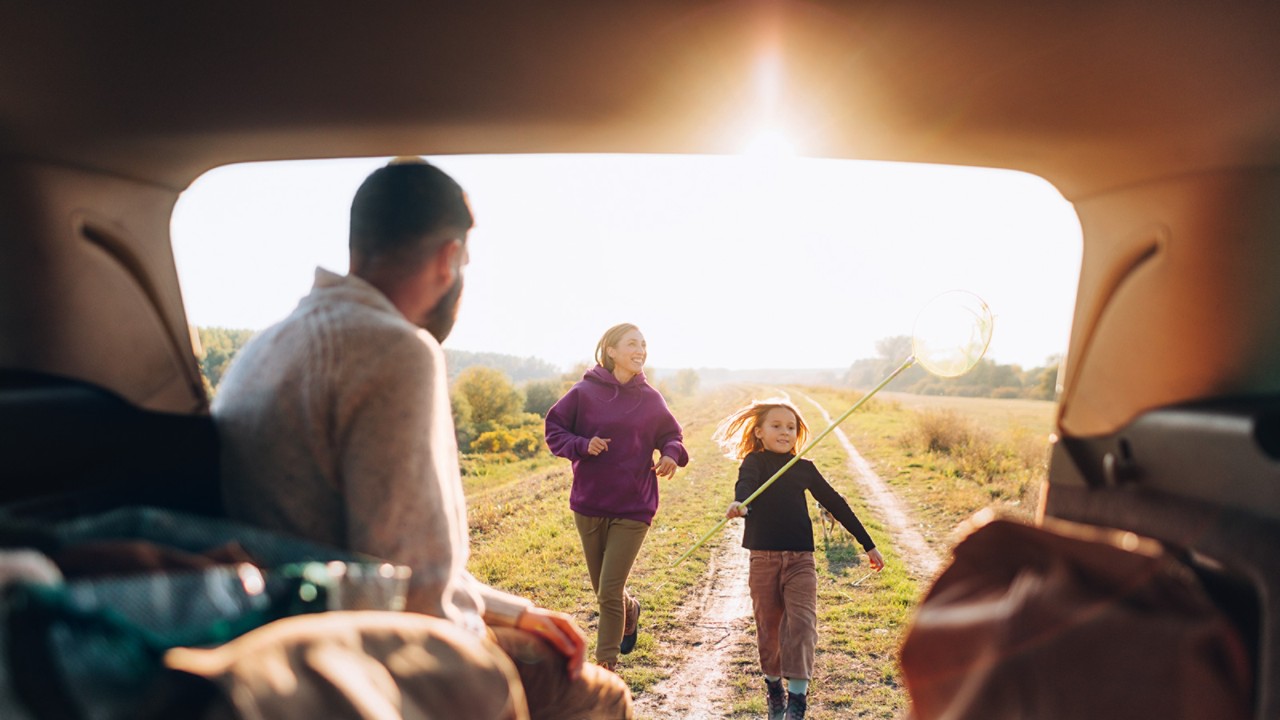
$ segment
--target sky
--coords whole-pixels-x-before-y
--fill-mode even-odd
[[[591,155],[454,156],[428,157],[465,188],[476,217],[459,318],[446,348],[540,358],[565,370],[589,361],[604,330],[619,322],[636,323],[645,335],[653,368],[845,368],[860,358],[877,357],[876,341],[913,332],[917,315],[933,296],[956,288],[976,293],[990,306],[995,322],[987,358],[1030,369],[1066,351],[1080,265],[1081,231],[1074,209],[1047,181],[1025,173],[982,168],[806,158],[766,153],[729,156]],[[350,200],[361,181],[388,158],[241,164],[211,170],[182,194],[171,221],[174,253],[189,321],[198,326],[261,329],[286,316],[311,287],[316,265],[345,273]]]

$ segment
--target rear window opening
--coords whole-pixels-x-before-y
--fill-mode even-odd
[[[910,334],[915,315],[932,296],[958,287],[980,295],[991,307],[996,321],[988,359],[1027,368],[1049,364],[1065,351],[1080,264],[1081,230],[1072,206],[1045,180],[1020,172],[979,168],[763,156],[546,155],[429,157],[466,189],[475,214],[461,315],[447,348],[535,357],[564,370],[587,361],[600,329],[624,320],[644,327],[656,368],[798,368],[843,370],[860,358],[876,357],[879,340]],[[345,272],[349,202],[360,181],[388,158],[242,164],[211,170],[184,192],[173,214],[172,236],[189,322],[198,326],[258,330],[285,316],[310,287],[315,266]]]

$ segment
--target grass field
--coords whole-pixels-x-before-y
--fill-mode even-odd
[[[1014,517],[1031,518],[1038,501],[1054,404],[1020,400],[937,398],[881,394],[844,422],[842,429],[920,523],[918,530],[943,558],[956,539],[954,530],[976,511],[989,507]],[[897,651],[915,605],[926,587],[908,575],[884,528],[863,502],[839,444],[826,440],[808,454],[837,489],[847,497],[886,557],[886,571],[867,577],[865,555],[850,538],[824,543],[815,521],[819,578],[819,646],[809,717],[893,718],[902,716],[908,703],[897,668]],[[487,465],[471,457],[464,462],[473,542],[472,572],[482,580],[577,616],[594,646],[595,606],[568,504],[569,470],[567,461],[542,457],[509,465]],[[776,388],[730,387],[671,402],[685,429],[691,465],[661,485],[662,504],[633,573],[631,587],[645,599],[644,626],[635,652],[625,658],[618,671],[639,696],[668,674],[685,650],[658,641],[677,634],[676,611],[706,573],[709,550],[705,546],[676,568],[671,563],[724,515],[736,476],[736,463],[721,456],[709,437],[722,416],[753,398],[776,394]],[[753,640],[737,645],[731,675],[733,698],[729,718],[758,717],[764,710]],[[802,394],[814,398],[835,417],[857,400],[859,393],[831,388],[788,388],[816,433],[826,424],[798,398]]]
[[[906,409],[919,410],[927,409],[954,410],[996,428],[1007,429],[1020,428],[1047,434],[1052,431],[1057,406],[1055,402],[1039,400],[973,398],[963,397],[914,395],[883,390],[877,397],[891,404],[895,403]]]

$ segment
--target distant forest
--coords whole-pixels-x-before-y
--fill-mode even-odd
[[[880,340],[875,346],[880,357],[857,360],[847,370],[782,370],[732,371],[721,369],[674,370],[648,369],[652,381],[662,389],[684,394],[696,387],[711,387],[729,382],[762,382],[839,385],[869,390],[900,365],[912,351],[910,336],[896,336]],[[1060,358],[1050,357],[1044,366],[1026,369],[1016,365],[1003,365],[983,358],[969,373],[957,378],[937,378],[919,365],[910,368],[893,381],[892,390],[919,394],[1051,400],[1056,397],[1056,383]],[[553,395],[553,389],[565,390],[586,368],[578,367],[565,372],[545,360],[497,353],[461,351],[445,348],[451,384],[468,368],[479,367],[500,371],[513,384],[519,386],[538,385],[533,395]],[[253,334],[251,330],[204,327],[197,329],[203,352],[200,363],[211,397],[234,355]],[[530,400],[528,411],[536,412],[544,404],[548,407],[556,396]]]
[[[562,373],[559,368],[546,361],[533,357],[520,357],[496,353],[459,351],[445,348],[446,362],[451,383],[465,369],[475,366],[492,368],[502,372],[514,383],[557,377]],[[200,362],[202,372],[208,384],[207,390],[215,391],[235,354],[256,331],[215,327],[199,327],[198,332],[203,352]]]
[[[942,378],[933,375],[920,365],[914,365],[894,380],[891,389],[914,394],[1052,400],[1056,397],[1057,376],[1061,358],[1056,356],[1048,358],[1045,366],[1025,369],[1017,365],[1002,365],[983,358],[966,374],[953,378]],[[876,348],[880,357],[855,361],[842,378],[843,384],[861,389],[871,389],[900,366],[912,353],[912,339],[908,336],[894,336],[877,341]]]

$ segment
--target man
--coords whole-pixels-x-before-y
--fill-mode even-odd
[[[349,275],[342,276],[317,268],[314,288],[287,319],[261,333],[243,348],[221,384],[212,410],[223,442],[223,496],[232,518],[408,565],[413,570],[407,609],[443,618],[494,640],[516,661],[533,718],[631,718],[630,691],[616,675],[584,662],[585,639],[569,616],[533,606],[530,602],[480,583],[466,571],[469,538],[441,343],[455,322],[468,256],[466,240],[473,221],[463,190],[446,174],[425,161],[393,162],[371,174],[357,191],[351,209]]]

